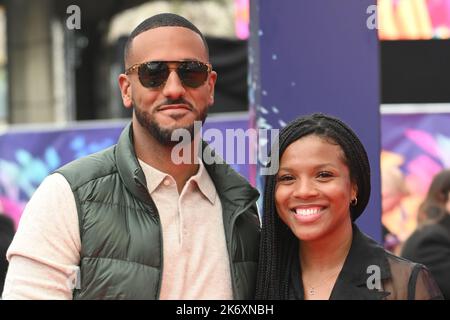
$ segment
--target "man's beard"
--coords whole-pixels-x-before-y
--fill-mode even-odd
[[[198,132],[195,131],[196,127],[195,128],[194,122],[186,127],[180,127],[171,129],[163,128],[155,121],[155,117],[137,107],[133,101],[133,107],[137,120],[141,126],[147,130],[151,136],[155,138],[160,144],[165,146],[172,147],[178,144],[180,141],[178,140],[172,141],[172,134],[176,131],[174,130],[184,129],[188,131],[190,139],[190,141],[181,141],[183,142],[192,142],[195,136]],[[203,126],[207,116],[207,108],[205,108],[198,116],[194,121],[201,121]],[[189,104],[192,108],[192,105],[183,100],[177,100],[175,101],[169,101],[163,104]],[[180,140],[182,139],[180,136]]]

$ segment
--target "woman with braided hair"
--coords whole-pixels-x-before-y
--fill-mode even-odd
[[[339,119],[323,114],[314,114],[296,119],[281,130],[277,147],[279,160],[279,169],[277,173],[266,177],[264,197],[264,210],[256,295],[257,299],[421,299],[442,299],[440,290],[425,267],[398,257],[386,251],[377,243],[359,230],[354,222],[363,212],[369,200],[370,192],[370,167],[366,152],[361,142],[352,130]]]

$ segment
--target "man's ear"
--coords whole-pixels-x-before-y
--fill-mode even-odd
[[[211,72],[208,79],[209,95],[208,105],[210,106],[213,105],[214,101],[214,94],[215,84],[217,80],[217,74],[215,71],[211,71]]]
[[[126,108],[130,108],[132,107],[131,88],[131,83],[129,80],[128,76],[124,74],[120,74],[118,80],[122,98],[123,103]]]

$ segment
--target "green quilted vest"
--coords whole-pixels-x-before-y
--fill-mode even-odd
[[[135,155],[132,140],[132,128],[130,123],[122,132],[117,145],[87,157],[71,162],[58,170],[68,181],[74,194],[78,212],[81,242],[80,262],[81,278],[81,287],[74,290],[74,299],[158,299],[160,289],[163,264],[162,249],[162,235],[158,212],[147,190],[144,174]],[[258,192],[250,186],[246,180],[225,164],[204,165],[214,183],[222,204],[225,233],[230,260],[233,294],[235,299],[254,299],[256,269],[258,258],[260,228],[256,205]],[[203,149],[209,147],[203,143]]]

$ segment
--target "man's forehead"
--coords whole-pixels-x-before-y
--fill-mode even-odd
[[[202,52],[204,56],[206,52],[206,48],[200,35],[194,31],[188,28],[176,26],[164,26],[150,29],[141,33],[134,38],[131,47],[133,52],[142,50],[147,51],[154,49],[169,47],[175,47],[183,49],[188,46],[191,50]]]

